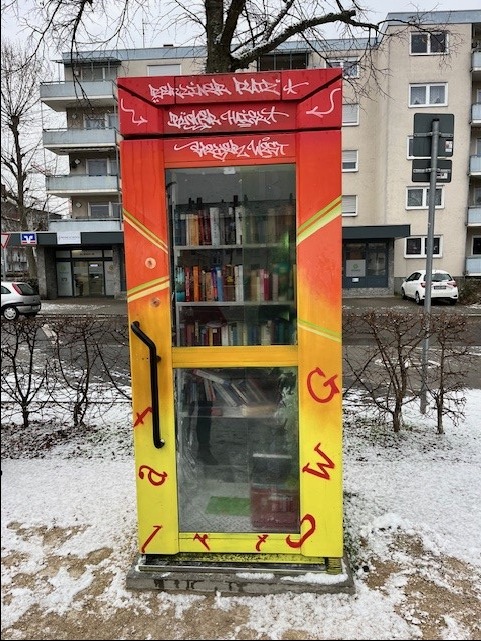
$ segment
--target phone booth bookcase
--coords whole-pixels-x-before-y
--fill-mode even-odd
[[[148,564],[170,559],[208,563],[289,564],[322,568],[327,572],[340,573],[343,554],[342,471],[341,132],[341,77],[339,68],[314,70],[162,77],[118,78],[118,92],[121,135],[121,164],[132,390],[134,444],[137,493],[139,559]]]

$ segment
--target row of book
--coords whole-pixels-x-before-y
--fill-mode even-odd
[[[263,322],[253,323],[242,321],[231,321],[227,322],[215,321],[209,321],[205,323],[198,321],[180,321],[178,328],[178,347],[208,346],[242,346],[265,345],[284,345],[295,344],[295,325],[293,321],[282,318],[275,318]]]
[[[244,205],[230,206],[224,203],[220,206],[210,207],[204,207],[200,201],[195,210],[178,208],[174,215],[174,241],[176,246],[211,246],[236,245],[240,246],[247,243],[273,243],[280,242],[284,237],[286,233],[293,235],[295,226],[294,206],[289,203],[277,208],[261,209],[259,211],[247,210]]]
[[[180,266],[175,267],[175,298],[177,302],[215,302],[274,301],[285,302],[294,299],[295,277],[295,265],[291,266],[286,262],[273,264],[272,270],[259,267],[249,267],[245,269],[243,264],[235,265],[230,264],[203,269],[202,265]]]
[[[273,415],[277,408],[276,404],[269,398],[256,380],[251,378],[227,378],[210,369],[192,369],[184,387],[184,401],[188,407],[197,403],[204,404],[206,399],[212,408],[212,415],[219,414],[218,410],[225,407],[232,416],[232,410],[238,410],[238,416],[255,416],[267,414]]]

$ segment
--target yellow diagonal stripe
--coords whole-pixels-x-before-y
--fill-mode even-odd
[[[304,240],[337,217],[341,215],[341,197],[338,197],[324,208],[316,213],[299,227],[297,233],[297,246]]]
[[[124,208],[123,213],[124,220],[128,222],[135,230],[143,236],[150,242],[166,253],[168,252],[168,248],[166,244],[162,239],[157,236],[150,230],[141,223],[128,212]]]
[[[304,320],[298,319],[297,326],[298,324],[298,328],[314,334],[319,335],[323,337],[338,343],[342,343],[342,333],[318,326],[314,324]]]
[[[127,295],[127,301],[128,303],[139,299],[156,293],[165,289],[169,286],[169,277],[162,277],[132,288],[128,290]]]

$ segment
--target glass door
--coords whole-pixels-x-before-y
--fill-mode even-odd
[[[192,352],[193,367],[177,367],[174,372],[179,520],[180,532],[299,532],[299,480],[297,367],[281,364],[283,347],[297,344],[296,319],[295,169],[293,164],[272,165],[174,169],[166,171],[171,237],[173,347]],[[214,348],[223,348],[225,367],[212,366]],[[259,349],[261,365],[245,366],[255,349]],[[276,361],[270,361],[270,352],[276,348]]]

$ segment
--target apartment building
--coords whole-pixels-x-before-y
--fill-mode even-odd
[[[481,10],[423,13],[423,21],[435,29],[430,34],[404,27],[411,13],[392,13],[387,16],[389,34],[398,33],[397,38],[384,38],[369,45],[369,62],[365,57],[366,40],[330,40],[316,54],[316,43],[290,42],[259,60],[253,71],[340,66],[344,69],[342,158],[343,186],[343,296],[378,296],[398,294],[403,277],[426,266],[429,183],[412,182],[414,113],[454,115],[454,147],[451,182],[436,184],[433,265],[447,270],[460,281],[481,277]],[[37,248],[40,290],[43,297],[78,296],[118,296],[125,292],[121,182],[118,153],[116,78],[123,76],[151,76],[202,74],[206,48],[165,46],[158,48],[84,52],[73,57],[66,53],[60,63],[64,81],[41,84],[41,100],[43,105],[65,116],[66,128],[43,131],[43,147],[68,159],[69,173],[47,177],[47,193],[70,199],[69,216],[49,222],[49,230],[38,235]],[[366,91],[358,93],[350,81],[362,82]]]

